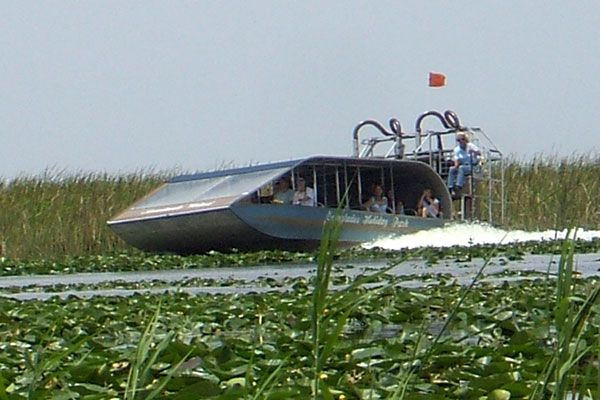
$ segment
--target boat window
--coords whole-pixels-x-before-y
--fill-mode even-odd
[[[187,203],[225,197],[241,196],[256,190],[262,185],[267,182],[286,172],[289,168],[282,168],[209,178],[171,183],[168,183],[156,192],[132,208],[137,209],[141,209]]]

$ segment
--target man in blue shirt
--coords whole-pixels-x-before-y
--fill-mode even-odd
[[[481,152],[474,144],[470,143],[467,134],[463,132],[460,132],[456,135],[457,145],[454,149],[453,157],[454,165],[449,168],[448,185],[453,196],[460,192],[464,185],[466,176],[472,173],[472,166],[477,164]]]

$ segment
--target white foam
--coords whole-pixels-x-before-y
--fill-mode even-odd
[[[552,230],[531,232],[519,230],[508,231],[485,224],[477,223],[457,223],[448,225],[442,228],[420,231],[416,233],[393,238],[380,239],[362,246],[366,248],[378,247],[390,250],[425,247],[440,247],[465,246],[487,244],[504,244],[520,242],[541,241],[564,239],[569,231],[565,230],[559,231]],[[589,231],[578,229],[575,238],[588,241],[600,237],[600,231]]]

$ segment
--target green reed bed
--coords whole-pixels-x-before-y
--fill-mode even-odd
[[[155,188],[166,176],[162,174],[149,174],[141,173],[119,176],[100,174],[67,175],[59,173],[55,176],[26,177],[18,178],[7,183],[0,183],[0,241],[2,254],[13,258],[55,258],[67,255],[97,254],[126,249],[125,244],[109,231],[106,225],[107,220],[137,199]]]
[[[564,158],[539,156],[528,162],[509,161],[505,169],[506,192],[508,201],[507,214],[507,226],[531,230],[554,228],[564,229],[577,223],[580,227],[595,229],[600,225],[600,179],[600,156],[595,155],[581,155]]]
[[[0,184],[0,248],[4,255],[14,259],[59,259],[65,256],[91,255],[131,249],[111,232],[105,224],[108,219],[127,207],[135,200],[158,186],[170,174],[162,173],[141,173],[119,176],[104,174],[73,174],[56,173],[33,177],[24,177]],[[508,160],[505,169],[507,202],[506,227],[531,230],[562,228],[570,227],[575,219],[580,227],[594,229],[600,226],[600,186],[597,178],[600,173],[600,158],[590,155],[582,155],[563,159],[555,157],[537,157],[530,161]]]

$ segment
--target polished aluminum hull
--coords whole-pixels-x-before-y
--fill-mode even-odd
[[[280,205],[235,204],[221,209],[178,215],[114,223],[110,224],[111,228],[128,243],[143,250],[157,252],[171,252],[183,254],[202,253],[209,251],[230,251],[234,249],[249,251],[265,249],[277,249],[293,251],[310,251],[318,248],[326,221],[334,218],[337,210],[321,207],[285,206]],[[372,241],[384,237],[391,237],[443,226],[444,219],[427,219],[403,215],[377,214],[347,210],[340,213],[339,220],[342,225],[342,229],[339,246],[350,246]]]

